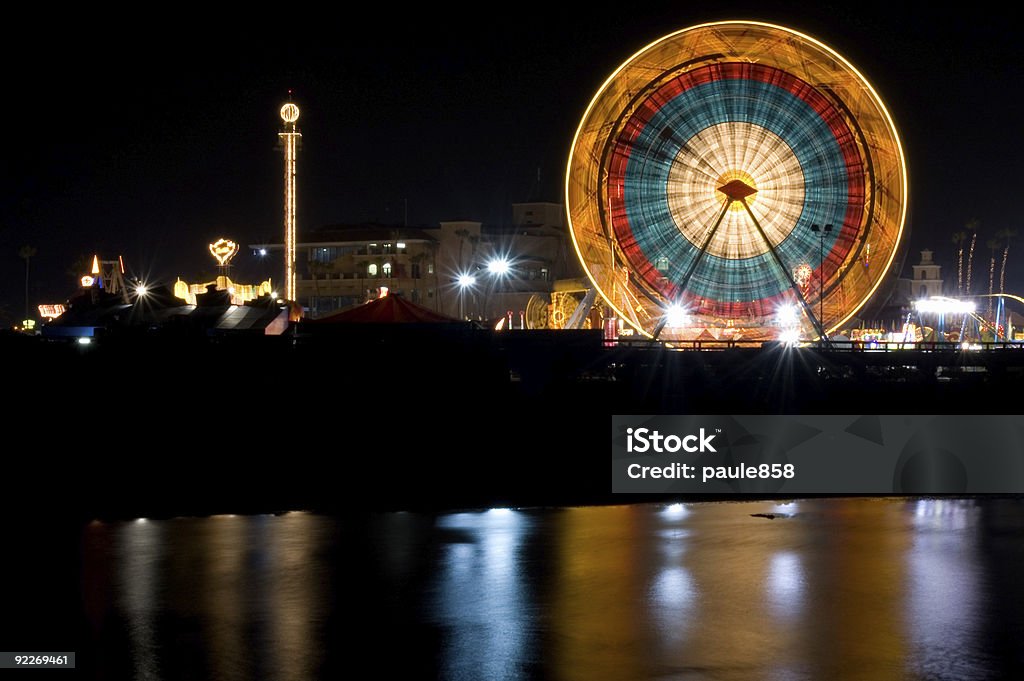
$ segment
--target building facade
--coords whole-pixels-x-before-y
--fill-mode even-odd
[[[902,277],[897,280],[897,286],[892,299],[898,305],[910,305],[914,300],[943,295],[943,282],[941,266],[933,260],[933,251],[924,248],[921,252],[920,263],[912,265],[912,274],[910,278]]]
[[[475,221],[445,221],[434,227],[411,228],[371,224],[326,227],[308,233],[297,245],[297,299],[310,317],[317,318],[377,297],[382,286],[392,293],[452,318],[493,319],[511,314],[514,327],[524,324],[531,297],[549,302],[555,279],[579,276],[579,269],[564,222],[562,205],[550,203],[513,204],[512,225],[490,229]],[[254,251],[283,249],[283,244],[251,244]]]

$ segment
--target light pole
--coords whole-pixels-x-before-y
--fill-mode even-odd
[[[472,274],[465,273],[458,275],[456,281],[459,287],[460,320],[465,321],[464,304],[464,300],[467,289],[470,289],[476,285],[476,278]]]
[[[824,287],[825,283],[823,267],[823,249],[825,235],[831,233],[833,226],[832,224],[826,224],[822,227],[817,224],[811,224],[811,231],[817,234],[819,238],[819,323],[821,327],[822,339],[823,344],[828,342],[826,327],[823,317],[824,295]]]
[[[505,278],[512,275],[512,264],[509,258],[504,255],[497,255],[486,262],[486,270],[492,280],[488,284],[484,296],[484,314],[486,318],[491,300],[491,297],[495,290],[500,288]]]

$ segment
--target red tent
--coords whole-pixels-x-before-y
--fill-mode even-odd
[[[357,306],[346,309],[316,320],[309,320],[315,323],[380,323],[386,324],[399,323],[434,323],[457,322],[457,320],[438,313],[400,297],[392,295],[388,295]]]

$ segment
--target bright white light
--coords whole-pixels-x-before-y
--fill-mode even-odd
[[[942,297],[930,297],[932,298],[918,300],[914,301],[914,306],[917,311],[923,313],[946,314],[962,314],[973,313],[975,310],[975,303],[971,301],[965,301]]]
[[[493,508],[489,509],[488,513],[492,515],[507,515],[513,513],[513,510],[508,508]]]
[[[505,257],[491,259],[487,264],[488,273],[498,276],[504,276],[510,271],[510,263]]]
[[[87,337],[79,337],[77,341],[79,345],[87,345],[91,344],[91,338]]]
[[[782,331],[779,335],[779,340],[788,345],[796,345],[799,341],[799,330],[795,328],[790,328]]]
[[[148,289],[145,284],[141,284],[136,287],[136,293],[142,297],[148,293]]]
[[[272,298],[277,299],[278,297],[278,292],[276,291],[272,291],[270,295],[271,295]]]
[[[406,244],[403,242],[397,242],[396,247],[397,245],[397,249],[404,249],[406,248]]]
[[[797,306],[792,304],[782,304],[776,310],[775,319],[777,324],[781,326],[788,327],[799,325],[800,315],[799,310]]]
[[[260,248],[258,252],[261,257],[263,257],[267,255],[267,249],[264,248]]]
[[[682,503],[675,503],[663,508],[662,513],[666,518],[674,520],[681,519],[688,515],[688,511]]]
[[[458,285],[462,288],[466,288],[474,286],[476,284],[476,280],[475,276],[466,273],[458,275],[457,280]]]
[[[674,304],[665,310],[666,325],[670,328],[676,328],[688,326],[690,320],[689,316],[684,308],[678,304]]]

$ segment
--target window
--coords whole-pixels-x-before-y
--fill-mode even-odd
[[[342,249],[338,247],[316,247],[309,250],[309,260],[312,262],[317,262],[326,264],[335,261],[341,254]]]
[[[378,266],[374,263],[370,263],[367,268],[367,273],[369,277],[376,277],[378,273]]]
[[[427,297],[429,298],[433,298],[434,296],[434,290],[433,288],[429,288],[427,292]]]
[[[382,268],[383,276],[390,278],[392,275],[392,266],[390,262],[384,263]]]
[[[404,250],[406,248],[406,244],[403,242],[398,242],[397,245],[397,249],[402,250]]]
[[[669,261],[667,257],[663,256],[657,258],[656,263],[656,268],[663,274],[667,274],[669,267]]]
[[[417,279],[421,277],[421,269],[419,263],[411,263],[411,278]]]
[[[434,266],[433,262],[429,262],[427,266],[427,273],[430,274],[434,274]]]

